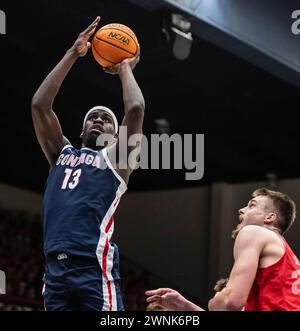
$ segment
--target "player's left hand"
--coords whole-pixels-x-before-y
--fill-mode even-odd
[[[97,16],[95,20],[82,32],[79,35],[77,39],[71,48],[75,53],[78,57],[82,57],[86,55],[88,51],[88,50],[91,46],[91,44],[88,40],[94,33],[98,24],[100,21],[100,16]]]

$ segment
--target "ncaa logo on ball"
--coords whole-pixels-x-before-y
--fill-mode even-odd
[[[117,33],[111,31],[108,36],[108,38],[114,39],[122,42],[128,45],[129,45],[130,41],[130,40],[121,34]]]

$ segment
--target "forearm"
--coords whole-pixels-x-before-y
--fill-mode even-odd
[[[204,311],[204,309],[203,309],[190,301],[186,300],[186,302],[184,303],[182,307],[182,311]]]
[[[145,102],[143,96],[143,95],[137,83],[130,67],[129,64],[125,63],[124,65],[121,65],[119,76],[121,81],[123,93],[123,97],[125,112],[127,112],[133,109],[138,109],[144,111],[145,106]]]
[[[33,108],[45,109],[46,110],[51,110],[54,100],[65,78],[78,57],[75,52],[71,47],[66,53],[62,59],[48,75],[42,83],[36,92],[32,100],[32,104]]]

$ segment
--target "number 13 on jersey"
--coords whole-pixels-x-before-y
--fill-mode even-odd
[[[75,170],[66,168],[65,171],[65,175],[61,188],[63,190],[68,189],[66,188],[73,189],[78,185],[82,170],[80,169]]]

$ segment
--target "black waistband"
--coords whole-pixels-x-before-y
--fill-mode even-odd
[[[46,263],[51,262],[60,262],[64,261],[65,262],[69,262],[73,264],[82,265],[99,265],[99,262],[96,256],[95,257],[83,256],[76,256],[65,253],[51,253],[46,256]]]

